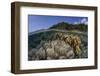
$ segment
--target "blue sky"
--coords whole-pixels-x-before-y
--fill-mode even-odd
[[[46,29],[50,27],[55,24],[62,22],[66,22],[72,24],[80,24],[78,23],[88,24],[88,18],[86,17],[75,17],[71,16],[73,17],[69,16],[52,16],[38,15],[28,15],[28,24],[29,30],[28,28],[29,32],[31,32],[36,31],[42,29]]]

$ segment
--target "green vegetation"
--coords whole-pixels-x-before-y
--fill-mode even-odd
[[[63,22],[56,24],[51,27],[46,30],[48,31],[42,30],[41,31],[37,33],[33,33],[28,35],[28,49],[29,51],[33,49],[34,48],[39,48],[36,46],[40,45],[41,42],[50,41],[57,39],[55,38],[55,34],[59,32],[65,33],[65,34],[69,35],[73,34],[71,35],[78,35],[76,36],[80,37],[81,41],[81,46],[80,47],[82,51],[81,59],[82,58],[87,58],[88,56],[87,57],[88,53],[87,51],[88,47],[87,48],[88,44],[87,42],[88,40],[87,30],[88,32],[88,26],[84,24],[70,24]],[[65,31],[60,31],[60,30],[64,30]],[[59,31],[56,30],[57,28],[58,30]]]
[[[29,36],[28,39],[28,44],[29,50],[33,48],[34,48],[38,47],[36,46],[39,45],[41,41],[46,41],[51,40],[52,37],[55,32],[53,31],[50,31],[46,32],[42,32],[35,34]]]
[[[50,29],[55,29],[68,30],[76,30],[80,31],[87,32],[88,28],[87,30],[88,26],[84,24],[71,24],[63,22],[56,24],[49,28]]]

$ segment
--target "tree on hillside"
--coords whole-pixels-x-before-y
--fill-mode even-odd
[[[85,24],[70,24],[65,22],[61,22],[61,23],[56,24],[49,28],[50,29],[55,29],[68,30],[74,30],[85,31],[86,33],[88,26]]]

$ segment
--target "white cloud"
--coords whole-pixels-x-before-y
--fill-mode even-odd
[[[86,18],[84,18],[79,21],[73,23],[75,24],[84,24],[88,25],[88,22]]]
[[[74,22],[74,24],[79,24],[79,22]]]
[[[88,24],[88,22],[86,18],[84,18],[79,22],[83,24]]]
[[[84,24],[88,25],[88,21],[87,20]]]

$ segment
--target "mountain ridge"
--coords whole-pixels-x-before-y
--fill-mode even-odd
[[[33,34],[34,34],[47,31],[70,31],[68,30],[73,31],[75,32],[75,30],[82,32],[86,32],[87,34],[87,27],[88,29],[87,25],[83,24],[73,24],[75,25],[71,24],[70,24],[66,22],[61,22],[59,23],[58,23],[54,25],[53,25],[47,29],[42,29],[28,33],[29,36]]]

